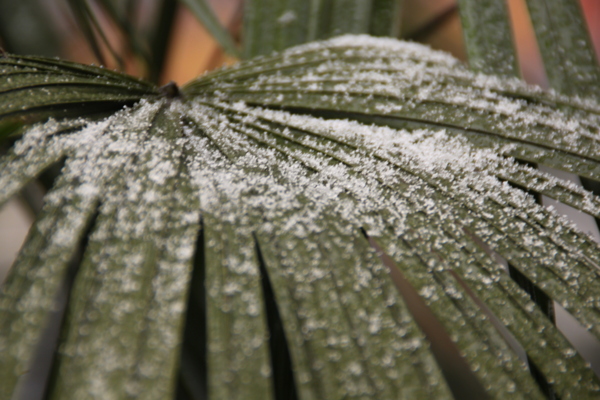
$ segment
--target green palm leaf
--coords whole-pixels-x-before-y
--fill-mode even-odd
[[[73,116],[99,114],[116,111],[125,105],[132,105],[143,97],[159,93],[159,89],[148,83],[107,69],[45,58],[7,55],[0,55],[0,71],[2,78],[0,85],[0,119],[24,119],[30,122],[48,117]]]
[[[234,56],[239,56],[239,52],[230,34],[220,23],[210,7],[205,0],[181,0],[194,14],[198,18],[214,37],[228,53]]]
[[[180,392],[192,398],[346,398],[450,398],[480,392],[479,398],[541,398],[548,389],[563,399],[594,398],[600,389],[598,379],[542,310],[496,260],[499,255],[550,298],[558,302],[600,339],[599,245],[514,186],[548,195],[600,218],[600,200],[584,190],[514,161],[512,155],[556,166],[557,160],[574,160],[560,168],[598,180],[596,129],[600,107],[595,101],[542,92],[516,81],[474,74],[448,56],[416,44],[358,36],[347,36],[305,45],[209,74],[172,93],[117,73],[47,59],[3,57],[0,82],[1,118],[37,120],[47,111],[60,118],[76,110],[80,118],[51,120],[28,127],[0,160],[0,204],[51,165],[64,159],[64,166],[2,290],[0,299],[1,395],[9,398],[28,366],[71,262],[81,252],[56,361],[50,398],[130,396],[161,399],[174,397],[176,381],[181,378]],[[123,108],[110,116],[99,120],[98,113]]]
[[[586,24],[582,14],[580,6],[577,2],[569,0],[553,0],[549,1],[527,0],[526,2],[530,13],[544,63],[550,86],[562,92],[574,95],[584,95],[597,98],[599,77],[598,65],[589,36],[586,30]]]
[[[45,172],[63,165],[6,281],[0,289],[0,398],[19,398],[49,319],[64,290],[70,295],[47,391],[47,398],[317,399],[360,398],[537,398],[590,399],[599,397],[600,381],[554,323],[553,302],[559,304],[600,340],[600,245],[554,212],[539,205],[529,193],[548,196],[600,219],[600,198],[580,187],[528,166],[534,163],[570,172],[592,181],[600,180],[599,104],[593,97],[597,70],[576,4],[570,0],[552,0],[547,7],[528,1],[551,83],[559,92],[545,92],[516,80],[516,64],[505,6],[496,2],[459,1],[471,69],[498,76],[473,73],[452,57],[417,44],[352,34],[286,49],[291,46],[344,33],[398,34],[399,0],[297,2],[256,0],[245,2],[243,56],[262,56],[207,74],[179,89],[171,84],[161,88],[117,72],[52,59],[2,55],[0,63],[0,206]],[[185,1],[229,52],[238,51],[203,0]],[[86,2],[73,1],[94,45],[99,27]],[[115,3],[102,2],[132,44],[138,39]],[[557,41],[542,25],[557,25],[561,8],[566,10],[568,34]],[[575,45],[574,69],[551,56]],[[165,41],[156,35],[147,58],[161,59]],[[169,29],[175,6],[164,1],[163,29]]]
[[[510,77],[519,75],[515,49],[513,43],[507,3],[502,1],[474,0],[459,0],[460,13],[466,47],[471,68],[476,71]]]

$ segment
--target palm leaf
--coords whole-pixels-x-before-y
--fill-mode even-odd
[[[177,6],[178,3],[168,0],[163,0],[158,11],[159,16],[157,21],[149,39],[149,52],[152,59],[148,66],[149,70],[148,77],[151,82],[158,82],[167,60],[168,45],[171,38],[171,31],[175,21]]]
[[[550,299],[555,300],[600,339],[599,245],[515,186],[551,196],[595,216],[600,216],[600,200],[588,192],[514,161],[510,155],[554,166],[562,159],[573,160],[560,168],[598,180],[597,129],[600,106],[593,100],[543,92],[514,80],[474,74],[448,56],[416,44],[358,36],[345,36],[248,61],[208,74],[177,91],[168,91],[108,70],[39,58],[2,57],[0,118],[38,120],[46,109],[59,118],[76,109],[81,118],[43,121],[26,129],[1,159],[0,204],[51,165],[64,158],[64,166],[0,295],[0,385],[3,397],[10,397],[30,362],[58,292],[76,252],[81,251],[56,360],[50,398],[123,396],[164,399],[178,394],[194,398],[452,398],[478,393],[478,398],[544,398],[544,393],[575,399],[596,398],[600,382],[544,312],[497,261],[500,256]],[[128,106],[99,121],[98,113],[116,109]]]
[[[128,120],[115,121],[137,130],[130,139],[129,147],[123,141],[119,147],[125,154],[114,154],[108,171],[115,167],[125,172],[120,178],[115,176],[104,187],[107,195],[103,200],[71,295],[79,299],[69,310],[65,327],[65,346],[57,363],[57,377],[53,395],[59,398],[82,395],[99,396],[119,396],[123,387],[129,387],[141,397],[152,398],[165,398],[173,391],[174,375],[177,367],[179,338],[172,332],[180,332],[183,324],[181,316],[187,294],[185,289],[190,278],[193,252],[198,226],[197,200],[189,191],[189,176],[182,158],[182,149],[176,145],[164,152],[166,142],[177,138],[182,132],[178,122],[159,102],[148,109],[124,115]],[[150,178],[139,187],[129,179],[144,173]],[[84,367],[90,358],[96,360],[96,371]],[[139,152],[127,154],[130,145],[139,148]],[[97,381],[95,390],[84,382]],[[114,300],[126,308],[112,308]],[[174,219],[160,210],[170,209]],[[114,368],[115,357],[120,360],[118,368]],[[139,309],[132,313],[127,304]],[[87,330],[89,334],[81,335],[81,330]],[[131,162],[134,156],[139,166]],[[153,214],[157,218],[146,218]]]
[[[464,36],[470,67],[476,71],[510,77],[519,75],[515,48],[513,44],[508,14],[507,3],[503,1],[485,0],[459,0],[460,13]]]
[[[239,52],[231,36],[224,26],[223,27],[209,5],[207,4],[205,0],[181,0],[193,13],[198,19],[221,45],[225,51],[232,55],[237,57],[239,56]]]
[[[380,36],[397,36],[401,17],[400,8],[401,0],[313,0],[304,2],[271,0],[249,0],[244,2],[244,21],[243,30],[244,53],[245,59],[260,55],[267,55],[275,51],[280,51],[294,45],[348,33],[368,33]]]
[[[45,118],[50,115],[57,117],[71,115],[71,116],[97,114],[115,111],[126,105],[131,105],[148,95],[160,93],[158,89],[146,82],[102,68],[87,66],[69,62],[36,57],[3,55],[0,59],[0,70],[2,74],[0,85],[0,119],[24,119],[30,122]]]
[[[121,57],[108,40],[107,37],[91,7],[87,0],[68,0],[70,9],[73,13],[74,17],[91,48],[97,60],[103,65],[107,65],[102,49],[103,44],[117,63],[120,69],[125,68]]]
[[[51,56],[57,53],[60,46],[55,28],[52,24],[52,20],[44,13],[44,9],[37,0],[25,0],[18,2],[1,1],[0,6],[0,48],[12,53],[23,54],[34,54],[46,56]],[[23,23],[23,18],[15,18],[15,16],[27,16],[27,23]],[[41,40],[31,40],[32,37],[38,38]]]
[[[572,0],[555,0],[549,1],[527,0],[527,4],[531,17],[544,63],[550,86],[562,92],[573,95],[597,96],[600,76],[596,59],[579,3]]]

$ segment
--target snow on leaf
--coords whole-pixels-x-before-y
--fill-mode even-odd
[[[74,393],[114,399],[122,394],[161,399],[172,394],[192,267],[205,266],[208,391],[213,397],[233,397],[240,392],[264,393],[273,374],[268,360],[271,311],[264,310],[266,279],[270,282],[286,336],[298,394],[315,398],[370,397],[450,397],[450,390],[426,340],[379,259],[360,232],[376,237],[448,332],[474,373],[493,397],[542,397],[529,369],[488,314],[494,313],[562,398],[587,398],[598,394],[598,380],[552,324],[488,253],[495,251],[600,338],[599,245],[510,183],[551,196],[598,217],[600,200],[584,190],[520,164],[506,155],[532,150],[582,162],[568,170],[600,165],[598,122],[600,107],[595,101],[543,92],[515,81],[471,73],[451,57],[416,44],[361,36],[346,36],[296,47],[274,56],[258,58],[204,76],[182,90],[182,98],[147,98],[102,120],[52,120],[29,128],[0,161],[0,200],[4,202],[51,163],[66,158],[58,186],[47,194],[45,209],[0,296],[2,326],[19,328],[28,338],[23,351],[2,353],[10,367],[0,376],[9,395],[41,334],[46,309],[35,299],[52,299],[69,258],[95,213],[69,306],[69,324],[58,356],[56,395]],[[0,349],[20,341],[6,327],[0,337]],[[195,247],[201,220],[204,226],[202,247]],[[57,273],[56,279],[43,280],[50,270]]]

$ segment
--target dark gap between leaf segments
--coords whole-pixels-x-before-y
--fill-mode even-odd
[[[414,320],[425,335],[430,344],[431,351],[455,399],[475,399],[484,400],[490,398],[480,381],[471,370],[465,359],[460,355],[460,351],[452,340],[443,326],[415,289],[406,278],[394,261],[362,227],[362,233],[380,258],[382,262],[388,269],[391,278]]]
[[[585,177],[579,176],[583,188],[591,192],[596,196],[600,196],[600,182]],[[600,230],[600,219],[595,217],[594,218],[599,230]]]
[[[526,291],[537,306],[541,308],[542,312],[555,324],[553,303],[551,299],[523,274],[500,255],[493,250],[480,238],[463,226],[463,230],[472,240],[478,246],[491,258],[503,267],[506,265],[508,274],[522,289]],[[513,337],[525,354],[526,359],[522,360],[527,363],[530,373],[544,395],[550,400],[558,400],[559,396],[555,392],[545,376],[529,356],[526,349]],[[495,315],[489,310],[493,317],[492,322],[495,327],[506,340],[505,334],[502,332],[507,329]],[[485,307],[484,312],[487,307],[482,301],[477,298],[476,302],[481,301]],[[508,341],[506,342],[515,350],[514,346]],[[498,322],[493,322],[495,318]],[[508,331],[511,337],[513,335]]]
[[[193,269],[188,297],[183,340],[181,348],[181,358],[175,399],[180,400],[204,400],[208,398],[207,350],[206,317],[205,261],[204,230],[203,220],[200,219],[200,226],[197,238],[193,263]]]
[[[542,392],[548,399],[553,400],[559,399],[558,395],[553,391],[552,387],[547,380],[545,376],[531,359],[522,345],[512,334],[501,321],[487,306],[458,275],[454,270],[449,271],[455,279],[463,288],[467,294],[487,316],[494,327],[498,331],[505,341],[512,349],[528,366],[530,373],[540,388]],[[510,263],[508,268],[511,268]]]
[[[52,188],[62,169],[66,161],[66,157],[63,157],[56,162],[51,164],[46,168],[33,180],[24,186],[21,190],[19,196],[23,203],[29,211],[31,216],[35,219],[42,210],[46,193]]]
[[[274,400],[297,400],[298,398],[289,347],[280,314],[277,305],[274,293],[260,248],[258,241],[254,236],[255,250],[257,255],[261,280],[266,315],[269,332],[269,345],[274,393]]]
[[[70,305],[72,289],[78,273],[89,241],[89,237],[95,226],[98,218],[100,205],[97,203],[95,212],[87,223],[77,248],[70,262],[62,283],[54,299],[55,305],[54,311],[50,312],[47,318],[47,325],[42,334],[36,350],[31,359],[31,368],[29,374],[21,378],[18,384],[17,395],[13,400],[47,400],[51,398],[58,372],[58,351],[67,331],[68,323],[67,311]]]
[[[556,324],[555,317],[553,300],[548,296],[536,285],[515,267],[508,262],[509,275],[530,297],[533,302],[540,308],[542,312],[554,325]],[[527,360],[531,374],[542,391],[550,400],[558,400],[559,398],[552,388],[552,386],[547,380],[543,374],[532,360],[531,360],[528,355]]]

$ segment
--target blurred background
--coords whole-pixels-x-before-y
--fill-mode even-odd
[[[88,0],[89,10],[93,12],[110,46],[106,46],[102,40],[97,41],[105,66],[124,70],[133,75],[148,78],[162,84],[172,81],[182,84],[204,72],[236,60],[232,57],[225,55],[216,42],[184,5],[174,0],[142,0],[102,1]],[[89,33],[82,28],[69,5],[83,3],[77,0],[0,0],[0,46],[9,53],[54,56],[83,63],[100,63],[88,41]],[[456,0],[403,0],[403,18],[400,37],[428,44],[434,48],[447,51],[462,60],[466,58]],[[524,0],[506,0],[510,10],[523,77],[528,82],[544,86],[545,78],[540,58]],[[232,33],[235,39],[239,40],[242,22],[243,0],[208,0],[218,18]],[[580,0],[587,22],[592,40],[598,53],[600,47],[600,0]],[[124,29],[118,18],[127,18],[133,22],[135,39],[131,41],[124,40]],[[159,69],[158,75],[149,70],[143,61],[149,61]],[[151,60],[144,60],[144,53],[150,50],[159,54]],[[114,10],[107,10],[101,3],[116,3]],[[111,53],[118,53],[123,65],[119,65]],[[153,35],[158,35],[164,42],[157,43]],[[162,48],[156,52],[156,46]]]
[[[100,63],[161,84],[173,81],[180,85],[209,70],[236,62],[235,58],[224,53],[215,41],[186,7],[173,0],[129,0],[106,2],[115,5],[114,10],[101,6],[102,2],[91,0],[87,3],[89,9],[71,9],[70,5],[83,3],[76,0],[0,0],[0,47],[9,53],[54,56],[83,63]],[[428,44],[433,48],[443,50],[466,62],[466,58],[456,0],[404,0],[401,37]],[[43,193],[43,187],[32,185],[21,199],[15,199],[0,209],[0,282],[2,282],[22,243],[40,205],[31,200],[35,193]],[[522,76],[529,83],[547,87],[547,82],[524,0],[507,0],[512,20]],[[600,374],[600,344],[557,306],[557,324]],[[211,0],[212,7],[221,23],[229,29],[235,40],[240,40],[243,0]],[[580,0],[597,55],[600,51],[600,0]],[[560,214],[564,214],[600,242],[600,234],[593,218],[545,198],[542,203],[554,206]],[[77,22],[77,12],[96,16],[91,20],[92,32],[90,27]],[[122,23],[124,18],[134,23],[133,39],[126,39],[128,27]],[[555,171],[548,171],[579,183],[579,177]],[[90,35],[95,37],[96,48],[90,45]],[[104,31],[105,39],[97,34]]]

